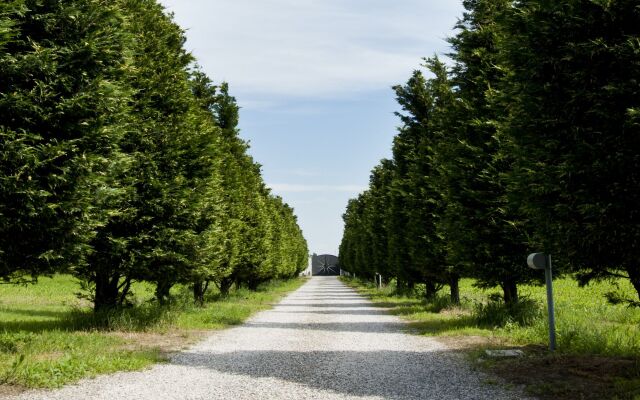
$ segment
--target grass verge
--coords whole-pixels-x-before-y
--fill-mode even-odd
[[[207,332],[239,324],[258,311],[264,310],[304,283],[303,279],[271,282],[260,287],[254,292],[243,289],[234,291],[226,298],[213,291],[204,307],[199,307],[193,304],[187,287],[175,287],[173,303],[162,307],[152,301],[152,286],[138,283],[134,289],[137,306],[107,315],[94,316],[87,303],[74,296],[79,287],[72,277],[61,275],[52,278],[42,278],[36,285],[28,286],[0,285],[0,395],[13,394],[27,388],[54,388],[84,378],[112,372],[138,370],[166,360],[167,353],[181,349],[194,342]],[[104,328],[106,319],[109,327]]]
[[[631,286],[626,281],[594,283],[582,289],[570,277],[554,281],[558,338],[558,351],[553,354],[546,349],[548,339],[545,288],[535,286],[524,286],[520,288],[523,301],[517,310],[506,310],[504,304],[487,300],[495,295],[492,291],[475,288],[472,280],[462,280],[461,285],[462,300],[460,305],[452,305],[446,296],[442,295],[429,302],[422,300],[418,294],[398,295],[391,286],[378,289],[371,283],[347,279],[343,281],[371,299],[376,305],[387,308],[389,312],[409,321],[414,329],[421,334],[435,337],[454,350],[465,352],[485,370],[511,383],[525,386],[528,392],[541,398],[558,399],[640,399],[640,309],[608,304],[603,294],[613,291],[633,295]],[[524,350],[525,357],[516,359],[488,360],[483,357],[485,348],[518,348]]]

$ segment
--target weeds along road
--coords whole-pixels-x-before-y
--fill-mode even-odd
[[[24,399],[313,399],[522,399],[520,393],[484,383],[485,377],[469,368],[469,362],[431,338],[407,334],[406,323],[378,308],[333,277],[315,277],[271,310],[260,313],[243,325],[217,333],[187,351],[174,355],[169,362],[141,372],[116,374],[83,381],[60,390],[27,392],[17,398]]]

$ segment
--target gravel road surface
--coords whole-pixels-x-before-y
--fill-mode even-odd
[[[315,277],[268,312],[261,312],[241,326],[218,332],[189,350],[175,355],[169,362],[141,372],[113,374],[83,381],[56,391],[36,391],[22,394],[18,399],[234,399],[515,399],[524,398],[520,393],[484,383],[486,378],[470,369],[466,360],[431,338],[405,333],[407,325],[395,316],[388,315],[333,277]]]

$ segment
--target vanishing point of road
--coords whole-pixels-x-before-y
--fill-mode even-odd
[[[175,354],[168,362],[140,372],[113,374],[85,380],[58,390],[25,392],[18,399],[147,399],[151,400],[168,399],[399,399],[523,399],[522,394],[498,385],[485,383],[486,377],[469,367],[469,361],[432,338],[407,333],[406,323],[378,308],[333,277],[314,277],[272,309],[258,314],[241,326],[214,333],[210,337],[186,351]]]

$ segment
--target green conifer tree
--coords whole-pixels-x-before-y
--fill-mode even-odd
[[[38,274],[73,270],[86,266],[86,258],[93,251],[89,245],[99,227],[104,225],[109,216],[120,212],[115,202],[125,190],[116,178],[119,172],[128,167],[128,159],[120,152],[119,144],[125,133],[131,96],[126,74],[131,65],[127,56],[131,37],[123,27],[124,19],[119,7],[112,2],[99,0],[85,1],[62,0],[54,2],[26,1],[2,2],[0,29],[0,119],[0,278],[11,281],[36,278]]]
[[[514,143],[513,150],[518,159],[513,175],[513,201],[521,205],[530,225],[534,227],[536,249],[552,253],[559,267],[568,266],[579,273],[580,282],[586,283],[590,280],[617,277],[629,279],[640,296],[640,214],[637,206],[639,202],[640,146],[640,94],[637,81],[640,74],[640,11],[637,1],[628,0],[610,1],[571,0],[559,2],[529,0],[517,1],[504,18],[503,39],[500,46],[506,73],[503,97],[509,107],[504,129]]]

